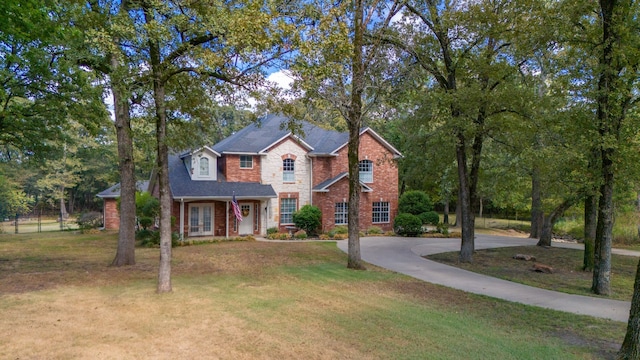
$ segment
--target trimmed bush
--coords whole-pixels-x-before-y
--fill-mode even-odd
[[[150,217],[143,216],[138,218],[138,221],[142,229],[146,230],[150,228],[153,224],[154,220],[152,217]]]
[[[422,233],[422,223],[421,219],[417,216],[412,214],[406,213],[402,213],[395,217],[394,224],[394,231],[398,234],[404,236],[416,236]]]
[[[278,228],[276,227],[271,227],[267,229],[267,235],[277,234],[276,233],[278,232]]]
[[[433,211],[430,211],[422,213],[418,216],[421,218],[423,224],[436,225],[439,223],[439,216],[437,212]]]
[[[293,234],[295,239],[306,239],[308,237],[306,232],[304,230],[300,230]]]
[[[317,206],[309,205],[304,205],[301,209],[297,211],[292,214],[293,221],[296,227],[300,229],[305,230],[307,234],[315,234],[317,229],[321,226],[321,219],[322,215],[321,211]]]
[[[417,190],[412,190],[404,193],[399,199],[399,213],[407,213],[417,215],[434,210],[433,209],[433,205],[429,197],[425,192]]]

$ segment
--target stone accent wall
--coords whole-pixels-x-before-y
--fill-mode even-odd
[[[267,221],[267,228],[272,227],[280,227],[279,221],[280,203],[279,199],[290,195],[298,199],[298,209],[303,206],[311,203],[311,187],[310,182],[311,172],[310,161],[306,156],[307,150],[290,137],[271,147],[266,156],[262,158],[262,183],[271,184],[279,198],[272,200]],[[294,167],[295,181],[292,183],[283,181],[283,158],[295,159]]]
[[[117,203],[116,199],[110,198],[105,198],[103,204],[104,224],[104,228],[110,230],[119,230],[119,225],[120,217],[119,212],[117,208]]]

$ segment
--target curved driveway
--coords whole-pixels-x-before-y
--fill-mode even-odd
[[[481,294],[514,302],[578,314],[610,319],[627,323],[631,302],[561,293],[520,284],[471,272],[425,259],[421,256],[460,250],[460,239],[380,237],[362,237],[360,241],[362,259],[369,263],[425,281],[477,294]],[[536,245],[537,240],[533,239],[501,236],[476,235],[475,249],[516,246]],[[582,248],[580,244],[554,243],[554,247]],[[639,257],[640,252],[613,250],[614,253]],[[347,252],[347,240],[337,242],[338,248]]]

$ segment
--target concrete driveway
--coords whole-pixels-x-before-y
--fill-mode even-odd
[[[471,272],[425,259],[421,256],[444,252],[459,251],[461,239],[414,238],[390,237],[366,237],[360,239],[362,259],[369,263],[425,281],[465,291],[529,305],[624,322],[628,321],[630,302],[568,294],[532,287]],[[475,249],[502,247],[535,245],[538,240],[525,238],[501,236],[476,235]],[[582,248],[581,244],[554,243],[553,246],[573,248]],[[640,252],[613,250],[614,253],[632,256],[640,256]],[[337,242],[338,248],[347,252],[347,240]]]

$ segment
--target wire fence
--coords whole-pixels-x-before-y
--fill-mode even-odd
[[[7,234],[12,234],[35,233],[46,232],[63,231],[76,230],[79,228],[75,218],[63,219],[61,222],[59,218],[54,218],[44,217],[40,218],[36,217],[23,217],[18,219],[17,224],[15,219],[3,219],[4,221],[0,222],[0,233]]]

